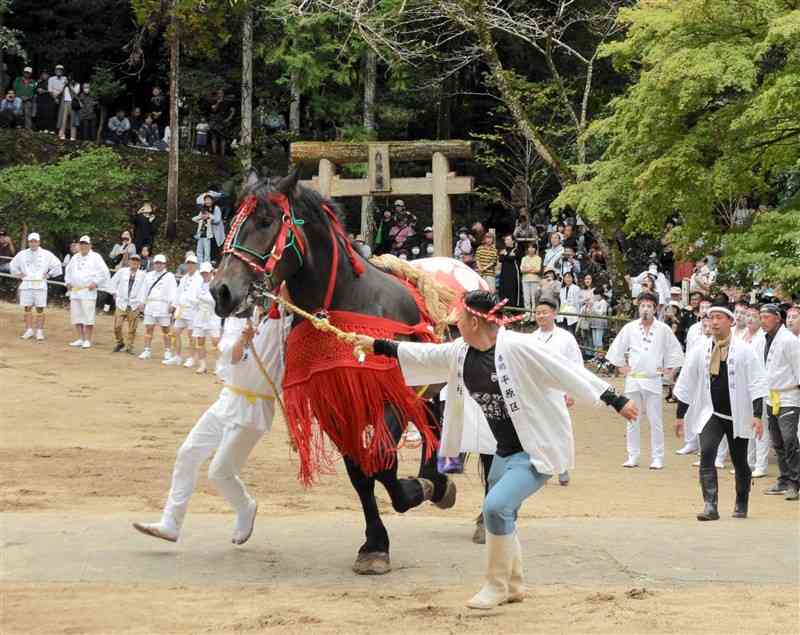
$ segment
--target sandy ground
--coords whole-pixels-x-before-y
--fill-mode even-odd
[[[570,487],[548,485],[522,508],[520,524],[532,594],[525,603],[481,614],[465,610],[462,602],[479,587],[483,551],[470,543],[471,521],[480,507],[481,487],[474,460],[458,480],[459,500],[447,513],[428,506],[400,517],[391,510],[385,491],[377,490],[393,543],[393,573],[379,578],[360,578],[348,570],[363,535],[360,507],[343,470],[306,491],[296,481],[297,466],[281,422],[255,450],[242,477],[260,502],[254,538],[240,550],[227,543],[233,517],[202,475],[181,542],[174,546],[143,537],[129,529],[130,520],[156,520],[167,490],[176,448],[219,389],[213,378],[120,354],[112,355],[111,319],[100,315],[96,348],[86,351],[65,346],[73,338],[66,311],[52,310],[46,343],[20,341],[21,317],[14,305],[0,305],[0,502],[3,563],[0,569],[0,633],[206,633],[277,632],[458,631],[650,633],[673,632],[783,632],[800,623],[798,588],[798,505],[759,493],[771,479],[756,480],[749,521],[732,521],[733,476],[721,472],[721,522],[701,526],[693,517],[701,502],[691,458],[673,455],[679,441],[669,435],[666,470],[624,469],[624,424],[605,408],[575,410],[577,464]],[[403,473],[415,473],[419,452],[403,449]],[[671,430],[674,409],[668,405],[667,428]],[[642,447],[649,447],[646,425]],[[736,557],[744,549],[752,558]]]

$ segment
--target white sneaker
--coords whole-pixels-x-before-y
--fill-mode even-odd
[[[161,523],[142,523],[134,522],[133,527],[138,531],[144,534],[172,542],[177,542],[178,538],[178,532],[165,526]]]
[[[22,336],[21,336],[23,340],[27,340],[33,338],[34,336],[34,330],[29,328],[24,332]]]
[[[150,349],[146,348],[145,348],[142,353],[137,357],[142,360],[147,360],[151,358],[152,356]]]
[[[207,372],[207,368],[206,363],[205,361],[201,361],[198,367],[195,372],[197,374],[204,374]]]
[[[168,349],[166,349],[163,354],[163,359],[164,361],[168,361],[172,358],[172,354],[170,350]]]
[[[234,533],[232,539],[232,543],[238,545],[244,544],[251,537],[254,527],[258,506],[256,501],[251,499],[247,509],[244,513],[237,515]]]
[[[675,451],[676,454],[681,455],[687,455],[696,452],[697,448],[694,448],[688,445],[684,445],[683,447]]]
[[[649,469],[654,470],[660,470],[664,468],[664,464],[662,459],[653,459],[649,468]]]
[[[752,478],[762,478],[767,476],[767,470],[765,469],[757,469],[752,472]]]
[[[92,345],[91,341],[87,341],[89,340],[83,342],[82,347],[84,349],[88,349],[92,347]]]
[[[37,341],[41,341],[45,340],[45,337],[43,329],[37,329],[36,332],[36,339]]]
[[[628,459],[624,464],[623,462],[622,467],[627,468],[633,468],[638,467],[638,458],[632,457],[628,457]]]
[[[164,365],[173,366],[177,366],[181,365],[183,361],[181,357],[177,355],[175,355],[161,362]]]
[[[70,347],[82,347],[84,343],[82,339],[79,339],[74,341],[69,344]]]
[[[186,368],[193,368],[195,364],[195,361],[193,357],[189,357],[182,365]]]

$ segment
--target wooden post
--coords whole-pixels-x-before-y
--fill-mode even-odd
[[[323,197],[328,198],[331,196],[331,190],[333,178],[335,174],[335,168],[333,163],[327,159],[320,159],[319,164],[319,192]]]
[[[447,182],[449,171],[449,160],[442,152],[434,152],[432,159],[433,207],[434,256],[453,257],[451,205],[448,194]]]

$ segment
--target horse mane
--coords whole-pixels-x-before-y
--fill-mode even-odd
[[[336,218],[342,227],[346,227],[346,219],[340,206],[332,200],[321,195],[315,190],[298,184],[292,200],[296,215],[307,222],[328,224],[329,218],[322,208],[323,204],[327,206],[333,211]],[[281,179],[277,177],[269,177],[258,180],[256,184],[243,189],[240,195],[240,200],[249,195],[254,195],[260,202],[265,203],[269,194],[277,191],[276,185]]]

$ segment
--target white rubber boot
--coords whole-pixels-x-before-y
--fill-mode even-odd
[[[509,601],[509,584],[512,573],[512,564],[515,550],[514,539],[514,534],[502,536],[492,534],[486,531],[486,547],[488,559],[486,581],[480,591],[465,604],[468,608],[485,610],[497,607]]]
[[[156,523],[142,523],[134,522],[133,527],[141,533],[171,542],[177,542],[179,535],[179,531],[171,527],[169,527],[162,522]]]
[[[525,598],[527,590],[524,583],[524,574],[522,556],[522,550],[517,531],[514,532],[514,548],[511,575],[509,583],[509,592],[508,603],[522,602]]]

